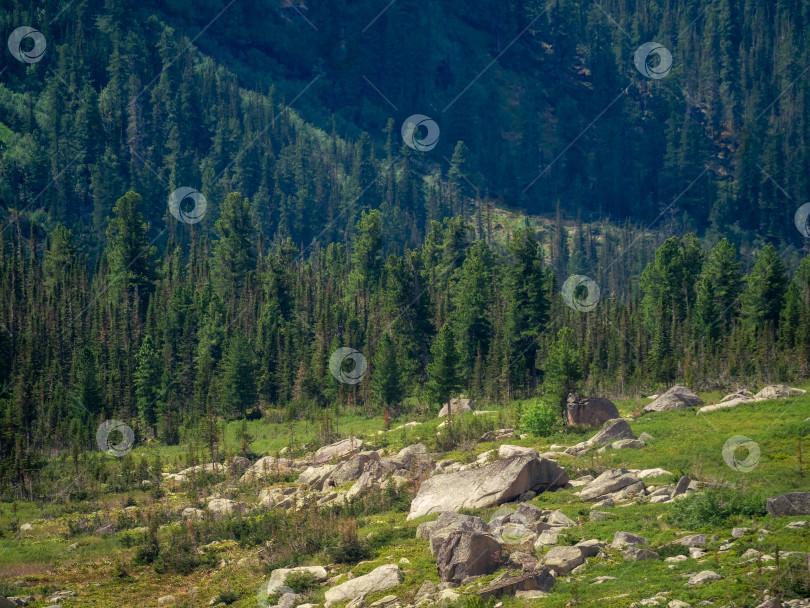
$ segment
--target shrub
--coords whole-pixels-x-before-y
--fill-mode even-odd
[[[285,584],[293,590],[297,594],[303,593],[317,586],[316,576],[309,572],[303,571],[301,572],[294,572],[288,575],[286,579]]]
[[[535,435],[546,437],[551,435],[554,427],[559,421],[558,409],[545,398],[539,399],[528,405],[523,412],[521,418],[521,425],[524,430]]]
[[[689,555],[689,548],[682,545],[672,543],[656,547],[654,550],[662,559],[680,555]]]
[[[370,558],[370,551],[366,544],[358,538],[356,522],[350,519],[343,527],[340,538],[335,545],[329,547],[328,554],[332,561],[342,563],[353,564],[366,559]]]
[[[215,599],[215,603],[223,603],[229,605],[235,603],[239,598],[238,594],[231,590],[223,590]]]
[[[669,523],[676,526],[688,528],[696,528],[723,525],[733,516],[750,517],[762,516],[766,514],[766,500],[763,494],[747,494],[737,490],[724,488],[722,489],[709,489],[673,503],[668,518]]]

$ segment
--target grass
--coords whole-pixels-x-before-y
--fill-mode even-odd
[[[108,495],[85,503],[17,503],[17,523],[34,522],[34,530],[23,533],[13,530],[12,504],[0,504],[0,592],[38,597],[62,589],[74,589],[80,596],[64,601],[64,607],[116,605],[124,596],[128,606],[156,606],[157,598],[170,593],[178,598],[177,606],[203,605],[221,593],[236,608],[256,607],[256,594],[268,573],[257,556],[273,546],[228,543],[211,552],[217,558],[184,575],[135,564],[133,560],[141,533],[125,530],[106,535],[95,534],[95,526],[116,521],[127,498],[133,498],[142,517],[129,526],[145,526],[147,514],[159,514],[166,522],[176,522],[179,508],[194,504],[196,494],[170,493],[156,502],[146,490]],[[786,529],[787,522],[801,518],[774,518],[757,509],[734,508],[722,517],[711,517],[717,506],[705,497],[678,504],[643,504],[601,509],[615,516],[599,522],[589,522],[590,505],[579,501],[574,489],[543,493],[531,502],[545,509],[559,509],[580,524],[567,532],[572,540],[596,538],[609,543],[617,530],[645,535],[655,549],[675,540],[685,531],[704,532],[721,540],[710,541],[701,563],[691,559],[671,565],[659,561],[627,562],[610,549],[606,559],[590,559],[581,581],[562,576],[542,605],[557,608],[576,600],[579,606],[607,606],[623,608],[666,589],[668,600],[679,599],[694,604],[711,599],[720,604],[754,607],[762,589],[786,587],[785,579],[796,578],[782,562],[779,572],[740,562],[739,556],[751,547],[766,551],[806,551],[810,543],[810,529]],[[644,414],[630,423],[635,433],[648,432],[653,438],[645,448],[559,458],[573,476],[621,466],[638,469],[661,467],[678,476],[683,473],[728,490],[719,490],[760,504],[764,497],[810,487],[805,463],[799,461],[799,444],[808,453],[810,396],[793,400],[770,401],[702,414],[689,410]],[[367,561],[356,564],[331,564],[330,575],[350,572],[360,576],[385,563],[399,563],[405,578],[399,587],[367,597],[369,603],[391,592],[407,600],[425,580],[440,581],[426,542],[414,538],[417,525],[431,516],[408,522],[403,509],[356,515],[357,536],[370,551]],[[378,434],[383,428],[382,418],[366,419],[359,413],[349,413],[337,421],[341,433],[362,437],[372,449],[382,447],[394,452],[414,442],[435,443],[440,419],[430,419],[417,426]],[[504,443],[535,447],[543,453],[553,444],[571,445],[589,437],[593,431],[568,429],[547,437],[514,438],[471,445],[469,450],[455,450],[442,456],[464,461]],[[290,426],[258,420],[247,423],[254,455],[273,454],[290,444]],[[728,437],[742,434],[758,444],[761,458],[751,472],[736,471],[725,463],[722,450]],[[185,447],[150,444],[137,448],[138,455],[160,453],[166,470],[178,470],[184,463]],[[758,531],[739,539],[728,554],[716,550],[737,526],[768,528],[771,532],[760,542]],[[301,422],[292,426],[295,443],[318,447],[318,426]],[[686,587],[686,575],[706,569],[718,570],[725,579],[698,587]],[[201,494],[219,492],[255,505],[255,489],[248,494],[224,481],[214,488],[198,490]],[[513,424],[515,404],[503,407],[479,406],[498,411],[491,419],[495,428]],[[296,563],[328,565],[329,559],[325,551],[297,555]],[[302,585],[307,601],[322,603],[326,585]],[[622,415],[629,415],[649,400],[630,399],[617,403]],[[225,430],[226,444],[236,451],[239,423],[230,423]],[[161,544],[170,542],[172,530],[183,530],[182,525],[172,523],[159,529]],[[476,429],[472,414],[455,417],[460,428]],[[513,598],[501,598],[505,608],[533,605]],[[648,485],[672,483],[671,477],[645,479]],[[599,575],[617,578],[600,585],[589,584]],[[716,402],[722,395],[701,395],[707,403]],[[226,526],[209,532],[227,538]],[[487,520],[495,508],[477,512]],[[393,420],[392,428],[409,421]]]

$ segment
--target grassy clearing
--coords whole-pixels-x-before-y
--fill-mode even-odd
[[[269,571],[260,558],[283,538],[272,531],[284,521],[293,526],[311,525],[283,515],[266,526],[252,513],[243,521],[256,529],[251,532],[240,522],[192,526],[178,523],[176,513],[184,506],[202,504],[196,499],[219,491],[253,505],[256,501],[255,489],[232,487],[221,481],[215,487],[184,490],[156,499],[147,491],[112,494],[84,502],[17,503],[0,505],[0,591],[41,596],[60,589],[74,589],[80,596],[64,601],[65,608],[116,605],[125,597],[127,606],[156,606],[157,598],[170,593],[178,598],[177,606],[203,605],[222,592],[237,598],[231,605],[239,608],[256,607],[256,593]],[[636,435],[646,431],[653,437],[645,448],[559,458],[572,475],[597,474],[608,467],[663,468],[678,476],[683,473],[705,482],[725,487],[754,502],[779,493],[810,487],[800,452],[808,452],[810,398],[756,403],[702,415],[692,410],[645,414],[630,423]],[[689,529],[718,539],[709,542],[705,558],[666,565],[663,561],[625,562],[618,553],[609,550],[607,560],[590,559],[582,578],[562,577],[543,605],[554,608],[568,605],[625,607],[665,589],[668,600],[679,599],[694,604],[705,600],[751,607],[763,589],[783,586],[792,575],[789,563],[782,559],[778,570],[767,569],[774,564],[742,564],[739,556],[751,547],[764,551],[806,551],[810,543],[810,529],[786,529],[793,518],[732,514],[728,517]],[[351,572],[360,576],[385,563],[399,563],[406,579],[398,588],[368,598],[372,601],[391,592],[407,600],[425,580],[439,581],[435,563],[425,542],[414,538],[417,525],[431,516],[408,522],[405,507],[356,511],[356,536],[369,554],[364,562],[332,565],[330,575]],[[687,529],[671,517],[676,508],[668,504],[645,504],[603,509],[614,517],[598,522],[589,522],[590,504],[580,502],[572,489],[539,495],[532,503],[547,509],[559,509],[579,524],[565,535],[569,542],[593,537],[609,543],[619,530],[643,534],[656,549],[675,540]],[[136,563],[135,556],[146,534],[131,528],[145,525],[150,517],[160,517],[159,546],[167,547],[189,533],[198,547],[216,539],[267,539],[260,542],[232,542],[221,546],[185,575]],[[418,426],[381,433],[383,421],[352,414],[338,420],[340,432],[362,437],[371,446],[394,451],[420,440],[435,448],[440,420],[431,418]],[[546,452],[552,444],[571,445],[589,437],[593,431],[569,429],[544,438],[528,437],[478,443],[443,455],[465,462],[504,443],[531,446]],[[274,453],[289,445],[290,426],[250,420],[251,453]],[[736,471],[725,463],[722,449],[728,437],[744,434],[759,445],[760,458],[751,472]],[[184,448],[151,445],[136,449],[138,455],[160,453],[167,471],[183,465]],[[330,564],[326,547],[273,558],[300,564]],[[296,444],[318,445],[318,426],[299,422],[291,427]],[[504,407],[479,406],[495,410],[487,429],[513,425],[517,404]],[[738,540],[729,553],[717,553],[721,542],[730,538],[732,527],[767,528],[772,534],[753,532]],[[718,571],[725,579],[695,588],[686,586],[687,575],[706,569]],[[457,416],[454,425],[471,433],[480,431],[483,417]],[[139,509],[134,521],[120,524],[121,507],[134,502]],[[317,586],[304,592],[310,602],[322,602],[326,586]],[[647,400],[630,400],[618,403],[623,415],[635,411]],[[234,449],[238,424],[233,423],[225,431],[226,444]],[[332,534],[352,518],[340,514],[328,524]],[[504,597],[505,608],[537,604]],[[672,477],[647,478],[647,485],[672,483]],[[111,533],[98,533],[95,529],[112,522],[118,525]],[[617,578],[600,585],[589,584],[599,575]],[[33,530],[21,533],[18,526],[32,521]],[[477,513],[487,520],[496,509],[485,509]],[[706,508],[695,502],[697,517]],[[392,428],[409,421],[395,420]]]

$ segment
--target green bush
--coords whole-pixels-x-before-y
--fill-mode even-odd
[[[709,489],[703,492],[694,493],[686,498],[673,503],[668,518],[668,522],[675,526],[687,528],[697,528],[724,525],[733,515],[748,518],[766,515],[766,497],[761,494],[748,494],[737,490],[724,488],[722,489]]]
[[[317,586],[316,576],[309,572],[303,571],[301,572],[294,572],[289,574],[286,579],[285,584],[293,590],[297,594],[303,593]]]
[[[554,426],[559,423],[560,419],[558,413],[558,409],[548,400],[544,398],[536,400],[532,403],[526,406],[521,417],[521,426],[525,431],[538,436],[548,437],[552,434]]]
[[[663,559],[670,557],[681,555],[689,556],[689,548],[682,545],[671,543],[654,548],[654,551]]]
[[[229,605],[235,603],[239,598],[238,594],[231,590],[223,590],[215,599],[215,603],[223,603]]]

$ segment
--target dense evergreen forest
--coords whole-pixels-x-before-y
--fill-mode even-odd
[[[48,47],[41,60],[27,64],[3,53],[0,93],[0,480],[29,490],[46,459],[61,452],[92,450],[99,421],[115,417],[133,425],[139,437],[177,444],[212,420],[264,415],[289,422],[346,406],[389,416],[420,413],[456,394],[500,402],[546,393],[562,399],[568,390],[617,395],[650,390],[680,380],[699,387],[805,378],[810,350],[810,262],[793,214],[809,198],[810,2],[803,0],[701,0],[665,2],[452,2],[343,3],[86,0],[37,3],[2,0],[3,33],[26,23],[42,32]],[[662,80],[644,79],[632,64],[633,51],[646,40],[657,40],[673,52],[673,72]],[[423,153],[402,143],[401,123],[417,112],[433,117],[442,130],[437,148]],[[330,366],[331,354],[341,347],[356,349],[369,364],[361,383],[341,382]],[[202,191],[207,205],[199,222],[180,221],[168,198],[180,186]],[[570,275],[588,275],[602,291],[593,309],[575,305],[593,294],[560,292]],[[507,227],[505,209],[527,214]]]

